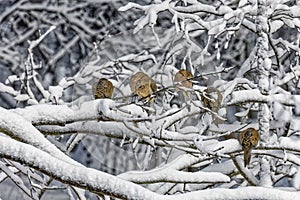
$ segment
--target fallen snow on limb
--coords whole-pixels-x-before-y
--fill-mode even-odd
[[[20,162],[35,168],[49,175],[62,182],[86,189],[87,189],[93,192],[101,193],[127,199],[170,199],[174,200],[178,199],[182,200],[187,199],[191,200],[196,199],[217,199],[239,199],[242,197],[246,199],[297,199],[300,194],[299,192],[290,192],[271,188],[253,187],[249,187],[233,189],[212,189],[176,195],[165,196],[159,195],[140,186],[94,169],[71,165],[48,154],[30,145],[18,142],[10,138],[0,137],[0,156],[8,158]]]
[[[156,138],[157,137],[147,135],[145,132],[137,133],[127,128],[122,122],[108,121],[87,121],[83,122],[76,122],[62,126],[56,125],[40,125],[36,128],[45,135],[60,135],[74,133],[78,133],[91,134],[105,136],[110,138],[114,138],[123,139],[129,142],[133,139],[139,138],[138,142],[148,144],[152,146],[156,145],[161,146],[170,146],[165,142],[163,142]],[[186,138],[180,135],[180,137],[173,137],[174,145],[178,145],[187,146],[187,143],[182,141],[191,141],[190,137]],[[167,140],[170,141],[170,138]]]
[[[0,137],[0,156],[8,158],[23,163],[40,171],[62,182],[94,192],[110,195],[124,199],[161,199],[163,197],[142,187],[116,177],[94,169],[72,165],[48,154],[30,145],[19,142],[9,138]]]
[[[238,170],[239,170],[240,173],[250,185],[254,186],[258,186],[259,185],[259,181],[255,176],[248,168],[244,167],[242,158],[238,157],[236,157],[232,155],[231,157],[232,157],[233,162]]]
[[[34,124],[64,124],[69,122],[87,120],[92,119],[96,119],[100,116],[97,111],[97,101],[90,101],[82,103],[79,109],[71,107],[66,106],[68,105],[53,105],[43,104],[31,106],[24,108],[18,108],[12,111],[24,117],[26,119]]]
[[[277,158],[278,158],[285,161],[286,162],[290,162],[296,165],[300,166],[300,158],[297,156],[291,153],[287,153],[283,150],[274,150],[270,149],[268,150],[254,150],[253,149],[252,154],[265,155],[271,156]],[[270,148],[274,148],[274,145],[273,147]]]
[[[159,169],[155,169],[148,171],[133,171],[121,174],[117,177],[137,183],[152,183],[161,182],[184,183],[212,183],[229,182],[230,178],[227,176],[221,173],[217,172],[203,172],[199,171],[194,173],[190,172],[179,171],[165,168],[166,169],[157,168]]]
[[[191,183],[209,183],[224,182],[228,182],[231,180],[228,176],[218,172],[203,172],[201,171],[193,173],[188,172],[178,171],[191,166],[210,157],[207,156],[201,156],[197,157],[190,154],[185,154],[178,157],[170,163],[158,168],[148,171],[133,171],[124,173],[119,175],[119,177],[128,180],[138,183],[154,183],[163,181],[164,182],[182,183],[186,182]]]
[[[201,171],[206,172],[219,172],[223,174],[230,174],[235,172],[236,170],[236,168],[233,162],[231,161],[233,160],[226,160],[226,161],[219,163],[211,165],[209,165],[201,170]]]
[[[133,113],[129,114],[117,108],[118,104],[113,101],[109,99],[100,99],[96,100],[84,102],[79,107],[70,107],[66,105],[55,105],[43,104],[31,106],[24,108],[18,108],[12,111],[21,115],[26,119],[30,121],[34,124],[64,124],[76,121],[94,120],[99,118],[100,114],[116,121],[136,121],[151,120],[148,118],[145,119],[146,113],[138,106],[134,105],[130,105],[125,107],[131,107]],[[125,106],[122,108],[124,111]],[[135,113],[133,111],[139,111]]]
[[[52,155],[53,156],[66,161],[67,162],[76,165],[81,165],[78,163],[62,152],[53,144],[46,139],[43,134],[42,134],[29,122],[17,114],[0,107],[0,130],[11,137],[22,142],[27,143]]]
[[[109,121],[86,121],[82,122],[74,122],[63,126],[57,125],[38,125],[36,128],[46,135],[57,135],[73,133],[78,133],[78,132],[82,133],[100,135],[109,137],[120,138],[122,139],[124,135],[131,136],[138,136],[134,132],[126,127],[123,122]],[[197,133],[184,134],[176,131],[163,130],[161,135],[155,136],[151,136],[151,138],[155,138],[160,140],[175,141],[183,141],[192,143],[195,138],[200,136]],[[214,131],[221,129],[224,130],[228,129],[229,130],[233,130],[233,127],[240,127],[240,125],[233,126],[229,125],[228,126],[224,125],[220,125],[221,128],[211,130]],[[205,140],[210,140],[212,136],[201,136]],[[145,137],[149,135],[143,134]],[[228,145],[232,148],[234,146]],[[214,137],[218,139],[218,136]],[[232,144],[236,145],[235,143]],[[222,145],[225,146],[227,145]]]
[[[94,121],[88,121],[84,122],[76,122],[69,124],[64,125],[66,126],[52,125],[41,125],[36,127],[45,134],[48,135],[57,135],[73,133],[82,133],[99,135],[118,138],[123,138],[123,135],[130,135],[131,131],[127,129],[123,123],[119,122],[105,121],[106,122],[98,121],[100,122]]]
[[[29,188],[26,187],[24,182],[19,176],[16,172],[12,172],[9,168],[8,166],[1,162],[0,163],[0,168],[3,174],[4,173],[21,189],[30,199],[30,197],[35,200],[38,200],[38,197],[36,192],[32,192]]]
[[[251,102],[257,102],[270,103],[275,102],[275,101],[285,105],[294,106],[297,104],[296,98],[297,99],[299,99],[300,97],[299,95],[278,94],[268,95],[262,95],[258,89],[253,89],[251,90],[246,90],[236,91],[232,93],[232,98],[226,105],[228,106],[240,103]]]
[[[11,87],[4,84],[0,82],[0,92],[2,92],[10,94],[14,96],[18,95],[18,92],[16,91]]]
[[[149,26],[153,26],[157,23],[156,22],[158,15],[158,13],[164,11],[164,10],[168,10],[169,6],[170,0],[168,0],[161,2],[161,3],[144,6],[134,3],[131,2],[124,6],[119,8],[119,11],[126,11],[132,8],[136,8],[140,9],[144,11],[146,16],[135,21],[134,24],[136,26],[133,31],[135,33],[136,33],[149,23]]]
[[[101,99],[103,100],[95,101],[99,103],[98,104],[97,109],[98,107],[98,112],[102,114],[102,115],[111,119],[115,121],[126,121],[130,122],[135,121],[150,121],[151,119],[147,117],[147,112],[146,112],[139,106],[133,104],[127,105],[118,104],[114,101],[109,99]]]
[[[168,120],[165,119],[167,118],[163,118],[158,121],[162,124],[162,125],[161,129],[163,130],[169,127],[180,120],[186,117],[192,116],[200,113],[201,111],[201,109],[200,108],[195,106],[192,103],[191,107],[191,110],[189,111],[190,110],[186,107],[175,113],[169,116],[168,115]],[[195,100],[194,104],[196,102]]]
[[[298,139],[285,137],[281,137],[279,140],[280,147],[285,148],[292,150],[294,150],[300,152],[300,146],[299,144],[300,140]]]
[[[279,199],[292,200],[299,199],[300,195],[300,192],[294,192],[281,190],[272,188],[256,187],[243,187],[245,188],[229,189],[218,188],[214,189],[210,189],[199,191],[182,194],[176,195],[171,195],[166,197],[166,199],[179,200],[200,200],[198,199],[204,200],[209,199],[209,200],[232,199],[259,199],[270,200]]]
[[[198,150],[202,153],[206,153],[214,155],[221,155],[226,157],[224,154],[230,153],[241,150],[241,146],[238,141],[239,140],[233,139],[229,139],[224,141],[220,141],[213,139],[204,141],[202,136],[198,136],[194,138],[194,143]]]

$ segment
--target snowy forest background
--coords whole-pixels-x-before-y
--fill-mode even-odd
[[[300,46],[300,1],[294,0],[152,0],[143,0],[130,2],[121,0],[17,0],[0,0],[0,156],[0,199],[200,199],[295,199],[300,196],[300,110],[299,82],[300,68],[299,62]],[[141,70],[157,82],[156,102],[151,106],[132,95],[129,85],[130,76]],[[262,137],[259,144],[253,151],[250,165],[245,167],[243,161],[243,150],[237,138],[240,132],[249,127],[257,129]],[[188,69],[194,76],[190,99],[184,102],[174,87],[173,78],[178,69]],[[94,100],[92,96],[92,85],[100,78],[108,78],[115,86],[113,98]],[[213,108],[202,101],[207,88],[215,88],[223,95],[219,106]]]

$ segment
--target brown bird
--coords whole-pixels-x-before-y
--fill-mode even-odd
[[[100,79],[99,79],[98,83],[93,84],[92,89],[93,95],[95,98],[95,99],[112,98],[113,90],[114,92],[114,87],[112,83],[108,80],[106,78],[102,78]]]
[[[151,99],[151,95],[156,91],[157,91],[157,86],[154,80],[149,77],[149,76],[142,72],[138,72],[132,76],[130,80],[130,86],[132,93],[137,95],[141,98],[145,98],[147,101],[152,100],[153,98]]]
[[[187,100],[189,96],[190,98],[190,91],[186,91],[190,89],[192,89],[193,85],[192,81],[193,77],[192,73],[186,70],[182,69],[175,74],[174,78],[174,82],[176,90],[180,91],[184,94],[185,100]],[[188,89],[186,90],[184,89]]]
[[[256,146],[257,145],[259,140],[260,140],[260,135],[258,131],[256,129],[252,128],[248,128],[240,133],[239,137],[239,141],[243,148],[244,152],[244,164],[245,168],[248,164],[249,165],[251,157],[251,152],[252,148]]]
[[[217,89],[213,87],[207,87],[209,88],[205,89],[202,95],[202,101],[204,106],[208,108],[212,111],[216,113],[218,113],[219,110],[221,106],[223,96],[222,96],[221,92]],[[212,116],[213,121],[217,126],[224,121],[220,119],[213,115]]]
[[[202,96],[202,100],[204,105],[214,112],[218,112],[219,109],[221,105],[222,101],[222,95],[219,90],[213,87],[208,87],[208,88],[204,90],[204,92]]]

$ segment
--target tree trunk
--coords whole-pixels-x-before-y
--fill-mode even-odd
[[[268,95],[270,88],[270,80],[269,75],[270,75],[269,71],[272,63],[270,58],[268,57],[269,45],[269,40],[268,36],[269,28],[268,21],[266,0],[258,0],[257,3],[258,3],[256,24],[257,30],[257,56],[258,78],[258,85],[260,92],[264,95]],[[259,128],[262,143],[267,143],[269,139],[269,132],[270,124],[269,126],[270,116],[270,111],[268,103],[260,103],[259,110],[258,118]],[[266,162],[266,159],[263,157],[261,161],[261,171],[260,175],[261,177],[260,184],[264,186],[271,186],[272,184],[269,168],[269,162]]]

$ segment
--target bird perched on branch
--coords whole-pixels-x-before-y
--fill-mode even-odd
[[[150,96],[156,91],[157,91],[157,87],[156,82],[143,72],[138,72],[132,76],[130,80],[130,86],[132,93],[138,95],[139,97],[148,101],[154,99]]]
[[[252,128],[248,128],[240,133],[239,137],[239,141],[243,148],[244,152],[244,164],[245,168],[248,164],[249,165],[251,157],[251,152],[252,148],[256,146],[257,145],[259,140],[260,140],[260,135],[258,131],[256,129]]]
[[[93,84],[92,89],[93,95],[95,98],[95,99],[112,98],[113,90],[114,92],[114,87],[112,83],[108,80],[105,78],[101,78],[97,83]]]
[[[212,111],[216,113],[218,113],[219,110],[221,106],[223,96],[222,96],[221,92],[217,89],[213,87],[207,87],[209,88],[205,89],[201,97],[202,101],[204,106],[208,108]],[[212,116],[213,121],[217,126],[224,121],[220,119],[213,115]]]
[[[187,91],[191,89],[192,89],[193,85],[192,81],[193,77],[192,73],[186,70],[182,69],[175,74],[174,78],[174,82],[176,90],[181,91],[185,97],[185,99],[189,98],[190,96],[190,91]]]
[[[219,109],[221,105],[223,96],[222,95],[219,90],[213,87],[207,87],[209,88],[205,89],[202,95],[202,101],[204,105],[214,112],[218,112]]]

